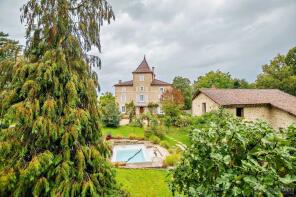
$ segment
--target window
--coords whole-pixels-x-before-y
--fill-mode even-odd
[[[141,92],[145,91],[144,90],[144,86],[141,86],[140,89]]]
[[[140,99],[139,97],[140,102],[144,102],[144,95],[140,95]]]
[[[140,75],[139,79],[140,77],[140,81],[144,81],[144,75]]]
[[[236,108],[236,116],[239,117],[243,117],[244,116],[244,112],[243,108]]]
[[[202,103],[202,113],[206,113],[206,103]]]
[[[124,113],[125,113],[126,109],[125,111],[125,106],[121,106],[121,112]]]
[[[164,88],[162,86],[160,89],[161,94],[162,93],[164,92]]]
[[[122,103],[126,102],[126,96],[127,95],[123,94],[121,96],[121,102],[124,102]]]

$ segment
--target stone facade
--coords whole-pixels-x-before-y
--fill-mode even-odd
[[[221,105],[217,103],[203,93],[199,93],[192,101],[192,114],[197,116],[210,111],[219,109],[221,107],[225,108],[226,111],[235,115],[239,115],[237,109],[241,110],[241,114],[244,119],[248,121],[262,120],[270,124],[274,129],[284,128],[292,124],[292,123],[296,123],[296,116],[290,113],[273,106],[269,104],[240,105]],[[203,105],[205,105],[206,110],[203,110]]]
[[[115,87],[115,97],[118,104],[122,113],[125,113],[126,109],[125,110],[125,105],[133,101],[136,107],[136,114],[144,113],[147,109],[149,103],[155,103],[159,105],[157,109],[157,113],[162,113],[160,104],[162,93],[167,90],[171,88],[171,84],[158,80],[155,77],[154,68],[151,70],[145,58],[144,59],[137,69],[132,73],[134,78],[130,81],[125,82],[119,81],[119,83],[114,85]]]

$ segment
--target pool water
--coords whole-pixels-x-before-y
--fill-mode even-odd
[[[145,146],[139,145],[122,145],[124,146],[118,145],[113,148],[113,151],[112,162],[122,162],[133,163],[146,162],[148,161],[147,157],[146,150]]]
[[[144,155],[143,150],[141,149],[121,149],[123,150],[118,150],[117,153],[116,157],[116,161],[121,162],[127,162],[128,160],[128,163],[145,162],[146,161]]]

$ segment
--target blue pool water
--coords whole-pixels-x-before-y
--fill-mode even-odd
[[[146,161],[144,155],[143,150],[142,150],[135,156],[134,155],[141,149],[120,149],[116,151],[116,159],[115,157],[116,162],[125,162],[130,158],[131,158],[133,155],[134,157],[130,160],[127,162],[130,163],[144,162]]]

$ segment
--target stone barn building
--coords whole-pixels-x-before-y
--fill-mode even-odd
[[[296,97],[276,89],[217,89],[214,88],[210,89],[201,89],[194,95],[192,103],[192,115],[201,115],[206,112],[219,109],[221,107],[225,108],[229,112],[233,114],[246,120],[253,121],[259,119],[267,122],[271,124],[273,128],[279,129],[284,128],[296,122]]]

